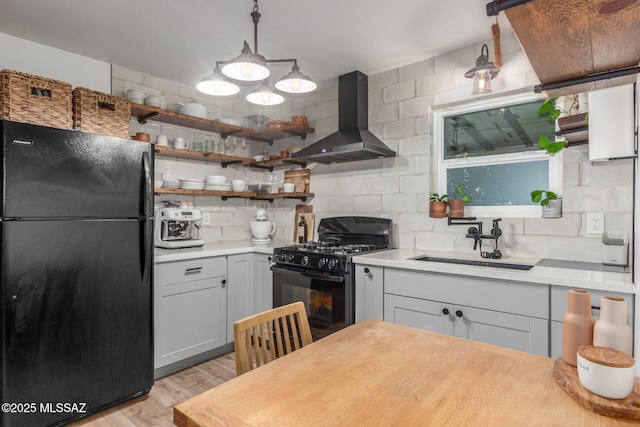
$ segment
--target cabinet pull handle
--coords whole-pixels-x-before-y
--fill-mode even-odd
[[[272,257],[270,256],[267,258],[268,262],[271,262],[272,261]]]
[[[369,268],[367,267],[366,266],[363,270],[366,275],[370,278],[374,277],[373,276]]]
[[[445,307],[442,310],[443,315],[447,316],[449,320],[453,321],[453,317],[449,309]]]
[[[460,318],[464,317],[464,316],[461,310],[457,310],[455,314],[456,314],[456,316]]]
[[[226,279],[223,279],[221,282],[221,287],[224,288],[225,288],[227,282]]]
[[[185,269],[185,274],[190,274],[199,273],[201,272],[203,267],[196,267],[192,268],[189,268]]]
[[[364,273],[369,274],[370,272],[369,268],[364,267],[366,268],[364,268]]]

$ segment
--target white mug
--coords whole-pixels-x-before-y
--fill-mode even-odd
[[[268,238],[274,234],[276,226],[276,224],[269,221],[249,221],[251,232],[253,237],[257,239],[264,239]]]
[[[166,135],[158,135],[157,137],[156,144],[160,146],[168,146],[168,139]]]
[[[173,139],[173,147],[179,149],[183,149],[187,147],[188,142],[187,142],[183,139],[185,138],[177,137]]]
[[[233,192],[245,192],[247,189],[247,185],[248,185],[246,180],[237,179],[233,179],[235,180],[232,180],[232,188]]]
[[[283,189],[285,193],[293,193],[295,189],[295,184],[293,183],[283,183]]]

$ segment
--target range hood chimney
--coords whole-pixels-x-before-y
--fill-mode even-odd
[[[292,157],[325,164],[337,162],[344,162],[377,158],[382,157],[395,157],[396,153],[387,146],[368,130],[368,77],[359,71],[355,71],[339,77],[338,89],[339,93],[338,102],[339,130],[301,150],[293,154]]]

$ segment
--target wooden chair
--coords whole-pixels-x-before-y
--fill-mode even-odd
[[[235,355],[237,375],[240,375],[262,365],[263,365],[313,342],[305,307],[301,301],[272,309],[234,322]]]

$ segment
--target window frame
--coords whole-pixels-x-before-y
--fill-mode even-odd
[[[517,93],[433,107],[432,111],[433,125],[433,160],[434,176],[436,180],[436,191],[441,194],[446,194],[446,173],[449,168],[469,166],[493,165],[534,161],[549,161],[549,190],[555,192],[561,198],[562,186],[562,151],[551,157],[543,150],[465,158],[444,159],[444,118],[456,114],[461,114],[535,101],[543,102],[547,97],[538,94],[522,93]],[[541,212],[539,205],[504,205],[500,206],[466,206],[465,211],[467,216],[485,217],[489,216],[510,217],[539,217]]]

